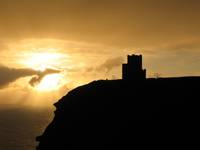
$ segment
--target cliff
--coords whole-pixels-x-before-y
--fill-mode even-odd
[[[138,147],[143,148],[188,148],[192,148],[197,140],[193,134],[197,133],[197,129],[199,116],[197,112],[198,108],[197,102],[199,101],[199,93],[200,77],[184,77],[180,78],[171,78],[149,79],[138,81],[110,80],[105,80],[95,81],[83,86],[78,87],[70,92],[55,104],[56,109],[54,118],[41,136],[37,137],[38,145],[37,150],[48,150],[52,149],[57,150],[70,149],[89,149],[93,150],[114,149],[130,149]]]

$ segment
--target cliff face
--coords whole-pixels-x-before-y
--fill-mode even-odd
[[[37,137],[38,145],[37,150],[48,150],[53,149],[58,150],[69,149],[87,149],[96,150],[121,148],[122,149],[136,148],[137,146],[148,148],[152,147],[153,148],[159,147],[160,148],[183,148],[195,146],[194,142],[196,141],[192,133],[196,133],[198,119],[197,106],[195,103],[199,100],[199,92],[200,78],[186,78],[149,79],[141,81],[135,81],[129,82],[121,80],[109,81],[95,81],[89,84],[76,88],[70,92],[55,104],[56,107],[55,116],[53,120],[46,129],[42,136]]]

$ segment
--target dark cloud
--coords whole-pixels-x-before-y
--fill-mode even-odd
[[[0,0],[0,22],[1,26],[0,31],[2,37],[41,38],[63,38],[69,40],[103,43],[122,46],[135,46],[154,45],[162,43],[171,42],[182,39],[196,37],[194,38],[199,38],[200,34],[200,22],[199,18],[200,14],[200,8],[199,10],[200,1],[196,0],[118,0],[41,0]]]
[[[33,86],[40,82],[43,78],[45,76],[49,74],[57,73],[61,72],[60,71],[52,69],[46,69],[46,70],[42,72],[43,71],[37,71],[32,69],[26,68],[19,69],[13,68],[9,68],[4,66],[0,66],[0,88],[2,88],[6,87],[6,86],[20,78],[30,76],[36,75],[30,80],[30,85]]]
[[[33,86],[34,86],[41,82],[41,81],[46,75],[51,74],[58,73],[61,71],[52,69],[46,69],[46,70],[42,72],[38,72],[37,76],[34,76],[29,82],[30,85]],[[51,82],[50,80],[49,82]]]

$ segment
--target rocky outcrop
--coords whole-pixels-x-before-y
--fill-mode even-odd
[[[144,148],[171,148],[192,148],[195,144],[195,137],[192,133],[196,133],[197,125],[199,118],[197,111],[199,106],[195,103],[199,101],[199,94],[200,78],[196,77],[187,77],[183,78],[150,79],[139,81],[131,81],[115,80],[95,81],[83,86],[78,87],[70,92],[55,104],[56,109],[54,118],[41,136],[37,137],[38,145],[37,150],[56,150],[89,149],[93,150],[114,149],[132,149],[137,147]]]

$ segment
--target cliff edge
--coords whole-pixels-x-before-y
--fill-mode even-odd
[[[138,147],[143,148],[187,148],[192,148],[197,140],[194,135],[197,131],[199,116],[197,112],[198,108],[197,102],[199,101],[199,93],[200,77],[184,77],[180,78],[171,78],[149,79],[135,81],[115,80],[105,80],[95,81],[83,86],[81,86],[71,91],[55,104],[56,109],[54,118],[41,136],[37,137],[38,145],[37,150],[58,150],[87,149],[91,150],[116,149],[130,149]]]

